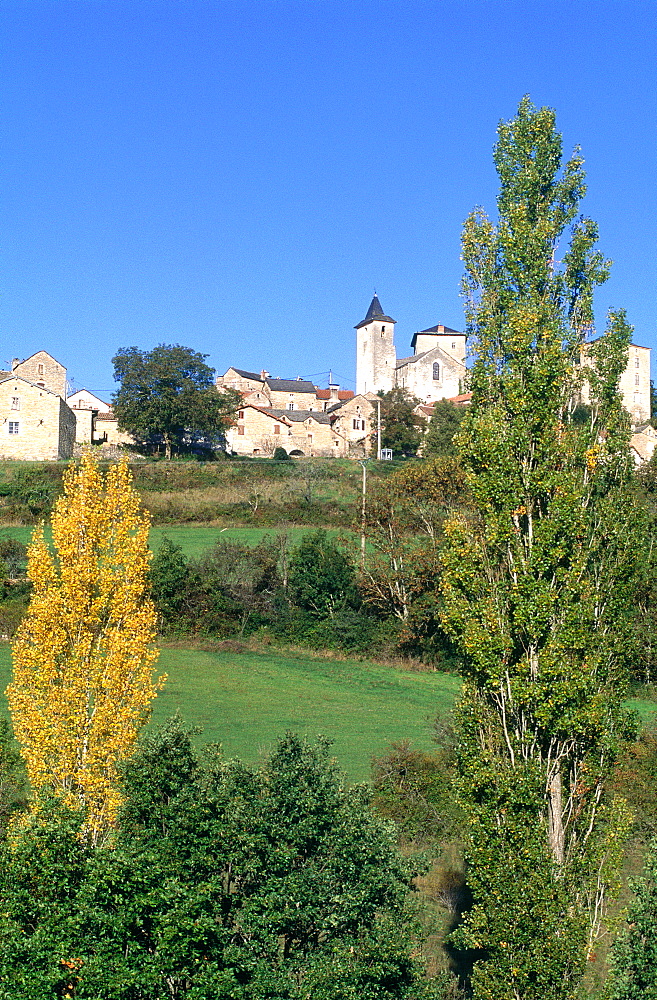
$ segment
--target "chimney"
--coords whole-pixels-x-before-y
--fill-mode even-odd
[[[13,359],[12,360],[12,372],[19,364],[20,366],[21,362],[19,358],[15,358]]]
[[[339,401],[339,384],[334,382],[331,379],[328,386],[330,394],[330,401]]]
[[[266,378],[270,377],[270,373],[267,371],[263,369],[260,373],[260,377],[263,382]]]

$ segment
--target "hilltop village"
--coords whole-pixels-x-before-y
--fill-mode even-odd
[[[272,378],[268,371],[253,372],[232,366],[216,380],[217,389],[230,388],[239,391],[243,401],[226,436],[226,451],[241,456],[270,456],[281,446],[291,457],[335,457],[360,458],[369,454],[376,435],[380,394],[399,388],[419,400],[415,412],[428,423],[436,401],[445,400],[467,407],[466,334],[441,324],[413,333],[411,340],[412,354],[398,359],[395,344],[395,320],[385,313],[375,294],[363,320],[356,324],[356,391],[342,389],[330,378],[328,388],[320,388],[308,380]],[[54,460],[71,458],[76,445],[90,444],[120,446],[133,444],[130,435],[120,430],[111,405],[86,389],[67,393],[67,369],[45,351],[39,351],[25,360],[14,359],[11,371],[0,371],[0,459]],[[620,380],[620,392],[633,424],[632,449],[637,465],[650,459],[657,443],[657,433],[650,425],[650,348],[630,344],[626,369]],[[581,402],[588,402],[585,382]]]

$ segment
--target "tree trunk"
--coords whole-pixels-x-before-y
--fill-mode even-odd
[[[548,787],[548,836],[550,848],[555,862],[561,866],[564,861],[564,834],[562,808],[562,785],[561,774],[558,770],[550,779]]]

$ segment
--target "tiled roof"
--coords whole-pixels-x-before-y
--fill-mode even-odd
[[[350,390],[338,390],[337,396],[339,401],[346,401],[354,397],[355,393]],[[323,400],[327,400],[331,399],[331,389],[317,389],[316,394],[317,398]]]
[[[316,389],[313,383],[307,380],[299,379],[292,380],[268,378],[265,381],[270,390],[275,391],[312,393],[314,396]]]
[[[264,381],[260,375],[260,374],[238,369],[233,367],[232,370],[242,377],[248,379],[257,381],[261,383]]]
[[[278,420],[280,414],[280,416],[294,422],[303,422],[309,418],[311,418],[318,423],[323,424],[330,424],[330,418],[328,412],[322,411],[313,411],[305,409],[291,410],[279,410],[271,408],[268,412],[276,415]]]
[[[261,406],[251,403],[246,403],[241,406],[240,409],[251,408],[277,421],[281,420],[284,422],[289,415],[288,411],[282,410],[275,410],[271,408]]]
[[[438,324],[432,327],[422,330],[421,333],[454,334],[458,335],[463,336],[462,332],[448,327],[441,324]]]

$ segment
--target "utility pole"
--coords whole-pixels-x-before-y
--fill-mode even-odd
[[[362,497],[361,520],[361,566],[364,570],[365,564],[365,551],[366,543],[365,524],[366,502],[367,470],[367,465],[368,459],[363,459],[360,463],[363,470],[362,481]]]
[[[381,401],[379,397],[377,400],[377,460],[381,460]]]

